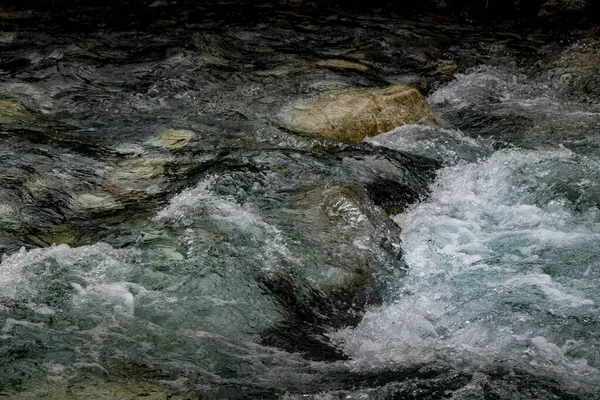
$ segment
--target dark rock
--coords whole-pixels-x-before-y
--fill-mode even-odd
[[[542,5],[538,14],[538,17],[549,22],[566,22],[582,17],[589,7],[589,4],[587,0],[548,0]]]
[[[401,213],[404,211],[407,204],[413,203],[419,200],[419,194],[408,186],[404,184],[391,180],[383,179],[379,179],[367,185],[367,190],[371,198],[375,204],[383,208],[389,215],[393,215]]]

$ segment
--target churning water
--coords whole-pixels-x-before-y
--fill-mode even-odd
[[[14,62],[2,64],[2,94],[0,170],[0,395],[17,398],[60,397],[61,386],[96,398],[120,385],[137,395],[152,390],[206,398],[361,399],[600,399],[600,146],[600,108],[597,101],[568,94],[552,74],[533,76],[513,66],[479,66],[434,89],[428,99],[443,119],[443,127],[405,126],[355,145],[300,138],[283,131],[272,121],[278,106],[302,96],[345,87],[382,85],[381,79],[354,62],[353,71],[315,67],[314,59],[358,53],[355,61],[375,59],[392,82],[425,59],[416,43],[400,68],[389,40],[405,43],[407,34],[426,44],[425,28],[405,26],[362,20],[360,29],[326,20],[322,27],[298,24],[294,28],[214,25],[193,26],[195,33],[174,29],[170,35],[99,32],[78,41],[34,32],[0,36]],[[164,149],[159,136],[169,128],[182,129],[190,142],[180,148]]]
[[[581,155],[561,145],[551,149],[543,146],[539,149],[506,148],[494,151],[487,140],[470,138],[457,131],[407,126],[372,139],[377,144],[443,159],[448,166],[440,171],[427,200],[394,217],[402,229],[402,244],[409,269],[407,275],[387,288],[394,298],[383,306],[370,309],[357,327],[340,330],[331,336],[351,358],[351,368],[371,371],[434,363],[469,372],[474,378],[466,385],[452,394],[452,398],[482,398],[494,384],[500,398],[566,398],[570,395],[593,398],[600,396],[600,315],[598,287],[600,283],[600,223],[598,187],[599,157],[592,155]],[[450,113],[473,105],[468,103],[476,97],[480,108],[489,107],[484,98],[500,84],[505,101],[521,96],[517,104],[527,107],[537,103],[538,125],[565,125],[581,123],[565,105],[564,110],[548,98],[541,98],[535,83],[515,85],[517,77],[492,69],[481,69],[464,76],[431,96],[432,101],[445,101]],[[519,374],[535,376],[530,383],[524,384]],[[501,103],[509,115],[520,110]],[[588,127],[588,136],[598,135],[597,126]],[[599,114],[582,112],[582,120]],[[518,133],[524,137],[532,133],[524,130]]]
[[[532,374],[538,379],[556,380],[569,390],[595,393],[600,376],[598,368],[600,360],[598,326],[598,282],[600,223],[596,206],[579,211],[551,189],[557,185],[555,173],[562,175],[570,170],[594,167],[592,161],[578,157],[568,150],[531,151],[511,149],[499,151],[479,162],[446,168],[441,172],[427,201],[394,218],[403,229],[402,240],[409,271],[406,277],[390,288],[396,298],[388,304],[368,311],[358,326],[337,332],[334,337],[351,357],[353,368],[386,368],[403,365],[437,363],[490,375],[501,364]],[[590,185],[590,181],[583,177],[571,183],[575,188]],[[478,382],[479,377],[469,384],[479,389],[489,381]],[[532,393],[524,392],[522,398],[531,398]],[[472,396],[474,388],[464,388]],[[521,398],[515,393],[510,397]]]

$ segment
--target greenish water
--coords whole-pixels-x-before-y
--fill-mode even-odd
[[[144,27],[49,31],[20,21],[1,21],[0,105],[0,396],[46,396],[53,387],[73,387],[87,382],[152,383],[178,393],[204,398],[363,399],[435,398],[586,399],[599,397],[600,339],[598,237],[600,107],[583,70],[552,62],[567,45],[533,34],[519,37],[452,23],[425,23],[389,17],[280,13],[266,10],[260,17],[218,14],[165,29]],[[354,87],[378,87],[400,82],[418,85],[443,120],[442,127],[405,126],[355,145],[298,137],[279,128],[276,115],[285,104],[333,90]],[[169,128],[193,132],[184,146],[169,148],[162,139]],[[319,67],[317,61],[335,59],[355,63],[353,67]],[[440,59],[458,62],[451,78],[438,70]]]

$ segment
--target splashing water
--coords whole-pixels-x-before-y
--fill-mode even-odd
[[[358,326],[337,331],[332,336],[352,358],[351,367],[360,370],[384,370],[396,366],[442,364],[461,370],[490,372],[499,364],[509,362],[513,369],[557,379],[568,388],[583,387],[586,393],[595,393],[600,376],[600,337],[595,329],[600,322],[598,286],[600,282],[600,252],[595,245],[600,237],[600,216],[594,205],[581,212],[558,192],[552,197],[548,195],[556,185],[555,177],[575,168],[581,170],[596,168],[597,161],[578,156],[567,150],[543,151],[505,150],[494,153],[488,160],[448,168],[441,171],[429,200],[394,218],[403,230],[402,236],[409,272],[406,278],[388,289],[396,296],[389,304],[370,310]],[[572,183],[575,187],[587,184],[584,179]]]

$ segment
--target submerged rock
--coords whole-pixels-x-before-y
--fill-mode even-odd
[[[165,165],[167,161],[166,159],[154,157],[150,158],[143,158],[127,160],[120,163],[117,167],[113,178],[117,181],[130,181],[149,180],[154,179],[163,175],[165,171]]]
[[[36,118],[35,114],[34,114],[25,107],[19,103],[8,100],[0,100],[0,123],[25,122],[31,122]]]
[[[77,212],[105,212],[112,211],[123,208],[122,204],[116,201],[112,195],[105,193],[84,193],[73,197],[71,204],[72,209]]]
[[[5,19],[5,20],[16,19],[22,19],[29,18],[35,15],[35,12],[32,10],[19,10],[8,8],[0,8],[0,20]]]
[[[587,0],[548,0],[542,4],[538,14],[538,17],[550,22],[563,22],[570,19],[570,18],[582,16],[587,10],[589,8],[589,4]]]
[[[12,206],[8,204],[4,204],[0,203],[0,229],[17,229],[21,226],[21,222],[16,211]]]
[[[568,92],[581,93],[595,96],[600,95],[600,43],[597,39],[587,38],[575,42],[564,49],[551,66],[548,73],[550,78],[559,86],[559,88]]]
[[[398,126],[417,123],[434,124],[438,122],[437,117],[424,98],[417,89],[406,85],[395,85],[382,89],[358,90],[346,91],[311,100],[299,102],[284,109],[279,118],[284,128],[302,135],[338,140],[355,142],[389,131]]]
[[[377,253],[382,240],[389,240],[398,237],[400,232],[398,228],[379,207],[375,206],[364,191],[350,186],[336,185],[337,186],[320,187],[309,190],[300,197],[297,204],[304,210],[304,216],[299,219],[312,227],[309,240],[316,247],[317,243],[326,244],[327,251],[322,262],[314,265],[314,271],[308,265],[302,272],[307,280],[314,285],[314,289],[329,292],[356,291],[363,287],[372,279],[377,267],[369,258],[370,253]],[[338,232],[332,236],[331,232]]]
[[[16,36],[16,33],[14,32],[0,32],[0,43],[4,44],[8,44],[13,42]]]
[[[373,204],[364,189],[347,185],[325,185],[306,189],[295,195],[285,212],[294,224],[280,227],[285,236],[296,238],[286,244],[295,256],[273,274],[263,279],[263,283],[278,303],[286,320],[272,328],[261,332],[261,336],[266,344],[282,348],[289,351],[303,353],[305,357],[317,360],[333,360],[345,357],[328,342],[323,330],[329,327],[338,327],[356,323],[365,307],[370,304],[377,304],[381,299],[379,289],[386,276],[404,269],[399,242],[400,230],[382,209]]]
[[[327,60],[321,60],[316,62],[315,65],[318,67],[330,68],[335,69],[342,69],[340,70],[348,69],[361,71],[366,72],[371,68],[363,64],[349,61],[341,59],[329,59]]]
[[[160,138],[164,147],[170,150],[177,149],[181,148],[185,146],[195,137],[195,133],[193,131],[181,129],[167,129],[160,132],[159,135]]]
[[[329,324],[345,323],[347,318],[352,318],[351,313],[340,313],[362,308],[376,289],[376,279],[389,268],[402,267],[400,260],[399,229],[381,208],[373,204],[365,190],[347,185],[330,185],[310,188],[302,191],[291,199],[292,203],[284,212],[290,220],[296,221],[293,226],[280,226],[285,237],[295,237],[295,242],[286,244],[296,259],[287,261],[285,268],[279,269],[272,280],[266,283],[287,309],[303,315],[302,319],[310,321],[317,314],[327,315]]]
[[[78,232],[73,228],[67,225],[56,225],[49,228],[47,232],[41,238],[44,242],[50,245],[53,244],[66,244],[70,246],[74,245],[78,237]]]
[[[147,203],[154,196],[164,191],[168,186],[167,180],[165,176],[165,169],[169,160],[164,158],[156,157],[148,157],[146,158],[136,158],[119,161],[114,168],[106,183],[102,184],[100,187],[102,191],[110,194],[118,201],[127,205]]]

